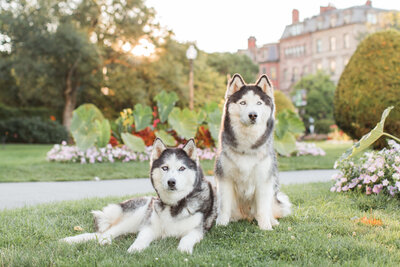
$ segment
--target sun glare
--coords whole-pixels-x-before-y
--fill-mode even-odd
[[[146,39],[141,39],[140,41],[139,39],[139,44],[132,48],[131,52],[134,56],[143,57],[148,57],[152,55],[155,51],[155,47],[154,44],[153,44]]]

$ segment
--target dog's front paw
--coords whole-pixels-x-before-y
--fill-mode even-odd
[[[273,230],[272,227],[271,220],[269,219],[260,219],[256,220],[258,221],[259,228],[262,230]]]
[[[108,245],[112,243],[112,238],[109,236],[101,236],[98,241],[100,245]]]
[[[182,244],[182,242],[181,242],[178,247],[178,250],[183,253],[185,253],[192,254],[193,250],[193,245],[190,245]]]
[[[273,218],[271,220],[271,225],[274,226],[278,226],[279,225],[279,221],[277,219]]]
[[[224,216],[220,215],[221,216],[218,216],[216,221],[216,225],[221,226],[227,226],[229,222],[229,218],[228,216]]]
[[[136,244],[133,244],[128,248],[127,252],[130,253],[138,253],[145,249],[147,247]]]

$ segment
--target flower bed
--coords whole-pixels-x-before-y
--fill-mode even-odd
[[[326,153],[323,149],[316,146],[315,143],[297,142],[296,143],[296,150],[297,148],[296,156],[310,155],[315,156],[325,156],[326,154]]]
[[[359,191],[368,195],[373,194],[378,194],[382,193],[394,196],[400,193],[400,145],[391,139],[389,142],[389,148],[385,148],[379,151],[366,152],[358,161],[346,160],[340,162],[334,167],[339,169],[340,173],[331,177],[336,181],[335,185],[330,190],[334,192]]]
[[[85,151],[80,151],[77,146],[68,146],[64,140],[61,145],[57,144],[47,153],[47,160],[57,162],[68,162],[85,164],[86,163],[97,163],[110,162],[112,163],[118,161],[120,162],[143,161],[149,160],[152,149],[152,146],[147,146],[145,153],[135,153],[125,146],[117,147],[119,146],[114,147],[110,144],[103,148],[98,148],[94,147],[90,148]],[[198,155],[201,160],[210,160],[214,159],[216,150],[207,148],[205,149],[198,149]]]

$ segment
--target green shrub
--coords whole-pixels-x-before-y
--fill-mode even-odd
[[[12,118],[4,120],[0,120],[0,137],[5,139],[6,142],[21,143],[59,143],[64,140],[68,140],[68,134],[66,130],[62,125],[57,122],[49,120],[44,120],[38,117],[25,118],[21,117],[19,118]]]
[[[275,90],[274,92],[274,96],[276,107],[276,113],[279,113],[284,110],[287,109],[291,111],[295,112],[295,108],[293,104],[289,98],[281,91]]]
[[[330,126],[335,124],[334,120],[330,119],[320,119],[322,120],[317,120],[314,125],[315,127],[315,132],[321,134],[328,134],[330,131]]]
[[[396,136],[400,136],[400,33],[395,30],[387,30],[370,35],[360,43],[341,76],[335,93],[334,112],[335,119],[337,124],[342,130],[353,138],[358,139],[371,130],[380,119],[383,110],[389,106],[396,106],[387,120],[385,131]],[[382,147],[385,141],[382,139],[377,143],[376,147]]]
[[[0,120],[13,118],[22,117],[39,117],[45,119],[49,119],[51,115],[52,116],[56,116],[55,112],[54,112],[47,108],[43,107],[26,107],[22,108],[14,107],[7,106],[1,103],[0,104]]]

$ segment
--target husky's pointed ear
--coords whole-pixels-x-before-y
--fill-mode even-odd
[[[193,161],[197,162],[197,150],[194,139],[191,139],[187,141],[187,142],[183,148],[183,149],[186,153]]]
[[[240,90],[240,88],[244,86],[245,84],[244,80],[243,79],[240,75],[241,74],[236,74],[230,79],[232,80],[228,81],[227,89],[225,97],[226,99],[230,97],[231,95]]]
[[[151,164],[160,157],[163,151],[167,148],[160,138],[156,138],[153,144],[152,155],[151,153],[150,164]]]
[[[256,83],[256,86],[260,87],[264,93],[265,93],[272,98],[274,98],[272,83],[270,81],[267,75],[263,74],[258,80]]]

